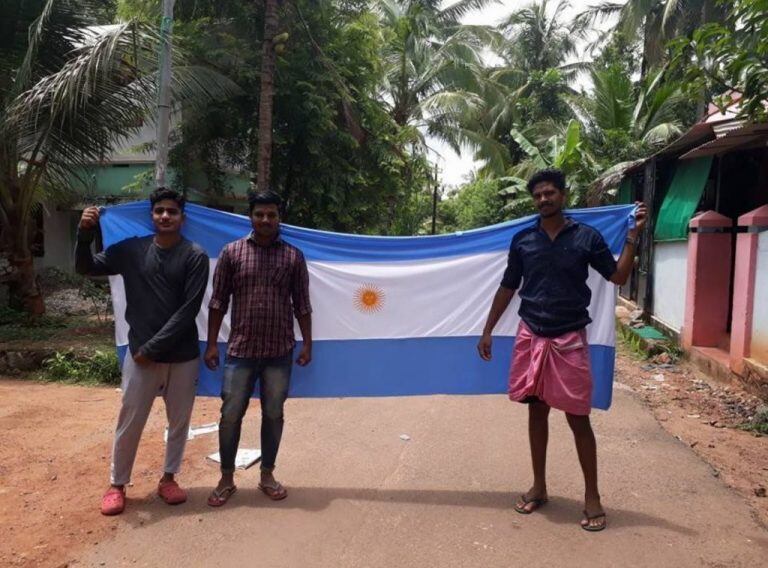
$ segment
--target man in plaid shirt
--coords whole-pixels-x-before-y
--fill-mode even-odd
[[[261,436],[262,459],[260,488],[270,499],[279,500],[287,497],[287,490],[274,478],[273,472],[284,425],[283,408],[288,394],[295,341],[293,330],[293,316],[298,321],[304,343],[296,361],[302,367],[311,361],[312,344],[308,270],[301,250],[281,240],[279,233],[281,199],[275,192],[267,191],[249,197],[250,214],[253,230],[248,236],[227,245],[221,252],[214,275],[212,296],[209,306],[208,344],[204,357],[206,365],[213,370],[219,366],[218,334],[232,296],[231,328],[224,370],[219,438],[221,465],[221,479],[207,501],[210,506],[222,506],[236,490],[234,482],[235,459],[240,438],[242,422],[257,380],[259,382],[262,413]]]

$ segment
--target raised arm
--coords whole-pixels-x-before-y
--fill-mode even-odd
[[[637,241],[640,233],[646,222],[647,214],[647,206],[643,203],[637,203],[637,209],[635,213],[636,226],[628,231],[627,238],[616,266],[615,270],[608,280],[620,286],[625,284],[629,278],[633,268],[637,246]]]
[[[99,225],[100,214],[98,207],[89,207],[84,210],[78,227],[75,257],[75,269],[78,274],[93,276],[112,275],[120,273],[120,268],[115,247],[110,247],[106,251],[94,255],[92,251],[92,244]]]

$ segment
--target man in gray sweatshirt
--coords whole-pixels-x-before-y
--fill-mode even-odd
[[[209,260],[204,250],[181,235],[185,200],[178,192],[160,187],[150,197],[152,221],[155,229],[154,236],[130,238],[117,243],[98,254],[92,254],[91,244],[99,223],[99,208],[90,206],[83,213],[79,225],[76,253],[77,273],[91,275],[122,275],[127,303],[125,318],[129,326],[129,347],[122,368],[122,405],[118,418],[112,454],[111,485],[102,500],[101,512],[106,515],[120,514],[125,508],[125,487],[129,482],[140,438],[155,397],[162,394],[169,426],[164,473],[159,483],[158,494],[168,505],[186,502],[186,493],[173,478],[179,470],[187,438],[199,372],[199,341],[195,319],[199,311],[208,280]]]

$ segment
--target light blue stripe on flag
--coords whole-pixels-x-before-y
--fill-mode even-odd
[[[307,260],[354,262],[392,262],[480,254],[508,249],[512,237],[519,231],[535,223],[537,216],[527,217],[471,231],[432,236],[402,237],[388,237],[342,234],[282,225],[281,232],[283,238],[301,249]],[[216,258],[223,246],[250,233],[251,227],[248,217],[224,212],[189,203],[186,207],[187,218],[183,231],[186,237],[201,245],[211,258]],[[105,247],[130,237],[153,234],[148,201],[140,201],[106,208],[101,221]],[[621,254],[626,233],[628,219],[635,207],[622,205],[569,211],[568,215],[598,230],[604,237],[614,255]]]

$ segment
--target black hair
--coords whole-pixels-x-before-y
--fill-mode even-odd
[[[180,210],[183,211],[185,206],[186,200],[184,196],[175,190],[165,187],[157,187],[149,196],[151,206],[153,209],[157,202],[164,200],[171,200],[176,202]]]
[[[547,168],[538,171],[528,180],[527,185],[528,192],[532,194],[536,185],[543,182],[550,182],[558,189],[561,191],[566,191],[566,183],[565,174],[560,169],[554,168]]]
[[[249,194],[248,198],[249,206],[249,215],[257,205],[266,205],[273,204],[277,206],[278,210],[280,210],[282,205],[282,199],[279,194],[270,190],[254,192]]]

